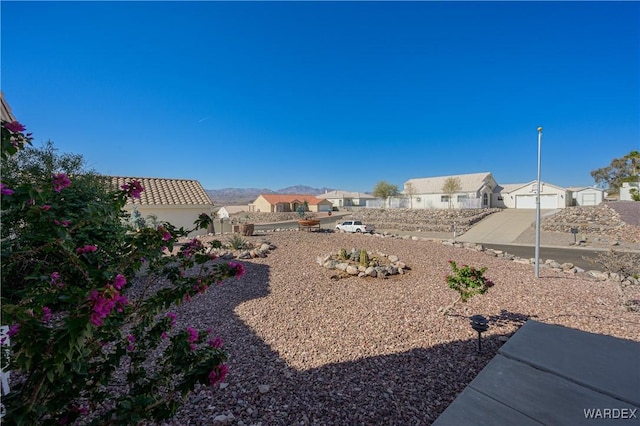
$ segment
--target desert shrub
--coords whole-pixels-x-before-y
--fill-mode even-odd
[[[634,252],[617,251],[612,249],[605,252],[599,252],[595,258],[587,257],[583,257],[588,261],[600,264],[606,272],[615,273],[624,277],[632,277],[636,278],[640,277],[640,253]]]
[[[446,280],[450,288],[455,290],[459,293],[461,302],[466,302],[472,297],[477,294],[484,294],[489,288],[493,286],[493,282],[487,279],[484,275],[487,269],[485,266],[479,269],[466,265],[459,267],[457,265],[453,260],[449,260],[449,263],[454,273],[447,275]]]
[[[239,233],[235,233],[229,237],[228,240],[228,244],[231,249],[238,250],[244,249],[247,243],[247,242]]]

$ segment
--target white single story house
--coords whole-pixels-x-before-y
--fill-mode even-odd
[[[350,207],[366,207],[367,201],[376,199],[377,198],[369,194],[358,192],[352,192],[340,190],[326,191],[324,194],[316,195],[316,198],[322,199],[330,201],[335,208]]]
[[[632,194],[632,190],[640,191],[640,182],[624,182],[620,188],[619,197],[619,201],[633,201]]]
[[[406,201],[401,203],[407,207],[426,209],[471,208],[487,208],[492,207],[492,196],[494,189],[498,186],[492,174],[488,172],[479,173],[410,179],[405,183],[402,193]],[[454,194],[447,194],[443,189],[446,182],[453,178],[460,186]]]
[[[250,212],[296,212],[299,206],[306,205],[309,212],[327,212],[332,210],[332,204],[329,200],[320,199],[312,195],[296,194],[262,194],[257,197],[255,201],[248,206]]]
[[[594,206],[598,205],[603,202],[606,196],[606,192],[604,190],[594,187],[570,187],[566,188],[571,192],[571,206]]]
[[[179,228],[189,229],[194,227],[194,223],[201,213],[211,216],[214,206],[212,201],[200,183],[196,180],[159,178],[123,177],[110,177],[112,184],[118,188],[134,180],[140,181],[144,190],[138,200],[130,198],[125,206],[125,210],[131,213],[135,208],[143,218],[153,215],[158,222],[168,222]],[[193,231],[190,236],[207,234],[207,229]]]
[[[232,215],[240,213],[249,211],[249,207],[246,205],[232,205],[228,206],[224,206],[219,209],[216,213],[217,218],[222,219],[228,219]]]
[[[537,180],[524,184],[511,184],[498,187],[498,192],[494,193],[495,199],[501,201],[506,208],[530,209],[536,209]],[[540,181],[540,209],[556,209],[571,206],[570,191],[564,188]],[[494,207],[502,207],[499,204]]]

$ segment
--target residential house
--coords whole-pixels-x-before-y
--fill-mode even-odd
[[[249,211],[249,207],[246,205],[232,205],[228,206],[223,206],[216,212],[216,216],[220,219],[227,219],[236,214]]]
[[[367,201],[376,199],[377,198],[369,194],[358,192],[352,192],[340,190],[326,191],[324,194],[316,195],[316,198],[327,200],[331,202],[333,207],[338,209],[346,207],[367,207]]]
[[[533,209],[537,208],[536,204],[537,186],[537,179],[526,184],[506,185],[497,189],[501,192],[494,193],[494,196],[502,198],[502,202],[506,208],[529,209]],[[556,209],[571,206],[570,191],[561,187],[540,181],[540,209]]]
[[[571,192],[571,206],[595,206],[603,202],[606,196],[606,194],[604,190],[594,187],[570,187],[566,188]]]
[[[497,185],[496,181],[490,172],[479,173],[410,179],[405,183],[402,193],[407,201],[403,202],[403,206],[424,209],[469,208],[491,208],[492,194]],[[452,194],[447,194],[443,190],[446,181],[451,178],[456,179],[460,185],[459,190]]]
[[[624,182],[620,188],[619,195],[619,201],[633,201],[632,193],[640,190],[640,182]]]
[[[513,207],[514,203],[509,202],[509,193],[518,189],[526,185],[525,183],[518,183],[516,184],[499,184],[495,187],[492,196],[491,194],[492,199],[491,206],[498,208],[507,208],[509,204]],[[505,204],[505,197],[507,197],[507,201]]]
[[[332,206],[331,201],[318,198],[312,195],[294,194],[260,194],[253,203],[249,204],[249,211],[254,212],[296,212],[299,206],[305,206],[311,212],[326,212],[331,210]]]
[[[213,210],[213,203],[206,192],[197,180],[158,178],[120,177],[111,177],[112,184],[119,188],[123,185],[134,180],[140,181],[144,189],[139,199],[129,199],[124,209],[131,213],[135,209],[145,218],[152,216],[159,222],[168,222],[178,228],[182,227],[186,229],[193,228],[196,220],[201,213],[212,214]],[[192,232],[189,236],[204,235],[209,231],[203,229]]]

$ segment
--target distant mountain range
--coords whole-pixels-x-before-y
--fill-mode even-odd
[[[215,190],[205,190],[212,200],[215,206],[234,205],[243,205],[251,203],[261,194],[305,194],[318,195],[336,189],[330,188],[315,188],[303,185],[297,185],[275,190],[264,188],[226,188]]]

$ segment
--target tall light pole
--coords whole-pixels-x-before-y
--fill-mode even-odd
[[[535,278],[539,278],[539,261],[540,239],[540,207],[541,199],[540,195],[541,183],[540,181],[541,177],[541,151],[542,127],[538,127],[538,148],[537,171],[537,179],[536,202],[536,227],[535,250]]]

